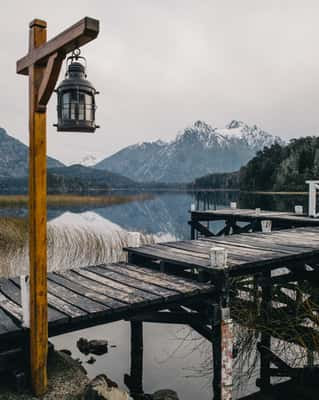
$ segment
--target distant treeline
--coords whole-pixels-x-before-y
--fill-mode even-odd
[[[297,139],[293,139],[286,145],[275,144],[270,147],[266,147],[261,151],[257,152],[256,156],[251,160],[237,172],[221,174],[212,174],[196,179],[191,187],[198,188],[231,189],[236,189],[254,191],[258,190],[273,191],[307,191],[306,180],[319,179],[319,137],[305,137]]]
[[[286,145],[276,143],[270,147],[266,147],[238,171],[227,173],[213,173],[196,179],[191,184],[171,183],[167,184],[155,182],[144,183],[136,182],[119,174],[80,165],[75,165],[68,167],[61,167],[48,170],[48,194],[66,194],[70,193],[81,194],[101,194],[112,189],[153,190],[218,189],[231,189],[253,191],[307,191],[307,186],[304,182],[309,179],[319,179],[319,137],[304,137],[297,139],[293,139]],[[28,178],[5,178],[0,178],[0,194],[25,194],[28,190]]]
[[[241,168],[240,173],[240,188],[243,190],[262,190],[285,191],[307,191],[306,180],[319,178],[319,137],[303,137],[305,138],[293,139],[288,145],[284,146],[276,144],[257,153],[256,157],[249,161],[246,166]]]
[[[215,173],[204,176],[196,179],[193,183],[189,185],[189,188],[213,189],[240,189],[240,181],[239,177],[240,175],[239,170],[235,172],[227,173]]]

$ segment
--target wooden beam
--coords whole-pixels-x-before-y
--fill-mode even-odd
[[[35,48],[31,48],[28,54],[19,60],[17,61],[16,70],[18,74],[29,75],[29,67],[35,64],[40,64],[45,65],[50,56],[57,52],[58,52],[61,57],[96,38],[99,32],[99,21],[90,17],[86,17],[49,41]],[[39,20],[35,20],[29,25],[38,26],[44,21]]]
[[[58,51],[49,57],[39,89],[38,93],[37,110],[41,112],[46,110],[46,106],[54,90],[56,83],[58,79],[64,57],[60,56]]]
[[[28,72],[29,78],[29,127],[30,131],[29,164],[29,245],[30,271],[30,359],[31,381],[34,393],[38,396],[45,394],[47,387],[47,368],[48,334],[47,279],[47,251],[46,198],[47,189],[46,184],[46,112],[37,112],[38,92],[44,72],[44,66],[31,65]],[[31,52],[46,43],[46,25],[44,21],[35,20],[30,25],[30,34],[29,43]]]

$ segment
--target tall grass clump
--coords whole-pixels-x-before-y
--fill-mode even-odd
[[[153,243],[167,239],[165,237],[128,231],[95,213],[89,211],[80,214],[67,212],[49,222],[47,226],[48,248],[48,271],[76,268],[105,263],[124,261],[126,257],[123,247],[134,246],[137,234],[140,245]],[[0,218],[0,276],[11,277],[23,274],[28,274],[29,268],[28,245],[28,224],[26,219],[12,218]]]
[[[12,267],[12,261],[14,265],[14,260],[19,259],[25,251],[25,247],[27,242],[28,232],[28,226],[27,219],[23,218],[7,217],[0,217],[0,249],[1,253],[0,260],[0,275],[5,276],[9,275],[11,271]]]

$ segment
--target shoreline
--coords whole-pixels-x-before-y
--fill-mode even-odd
[[[136,201],[140,201],[149,200],[152,198],[152,195],[145,193],[138,193],[140,194],[121,195],[117,195],[113,194],[104,196],[74,195],[73,194],[67,195],[47,195],[47,206],[77,206],[81,207],[86,206],[104,206],[120,204]],[[0,195],[0,207],[9,207],[14,208],[28,205],[28,195]]]

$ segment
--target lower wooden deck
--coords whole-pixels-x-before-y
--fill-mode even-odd
[[[136,266],[123,263],[109,265],[91,266],[86,268],[48,274],[48,304],[49,335],[52,336],[80,329],[130,317],[143,312],[164,309],[170,305],[182,304],[198,297],[204,298],[213,293],[214,289],[212,286],[199,283],[153,271],[142,270]],[[12,343],[15,347],[24,337],[25,329],[21,326],[22,316],[20,282],[20,278],[8,279],[0,278],[0,351],[6,349]]]

